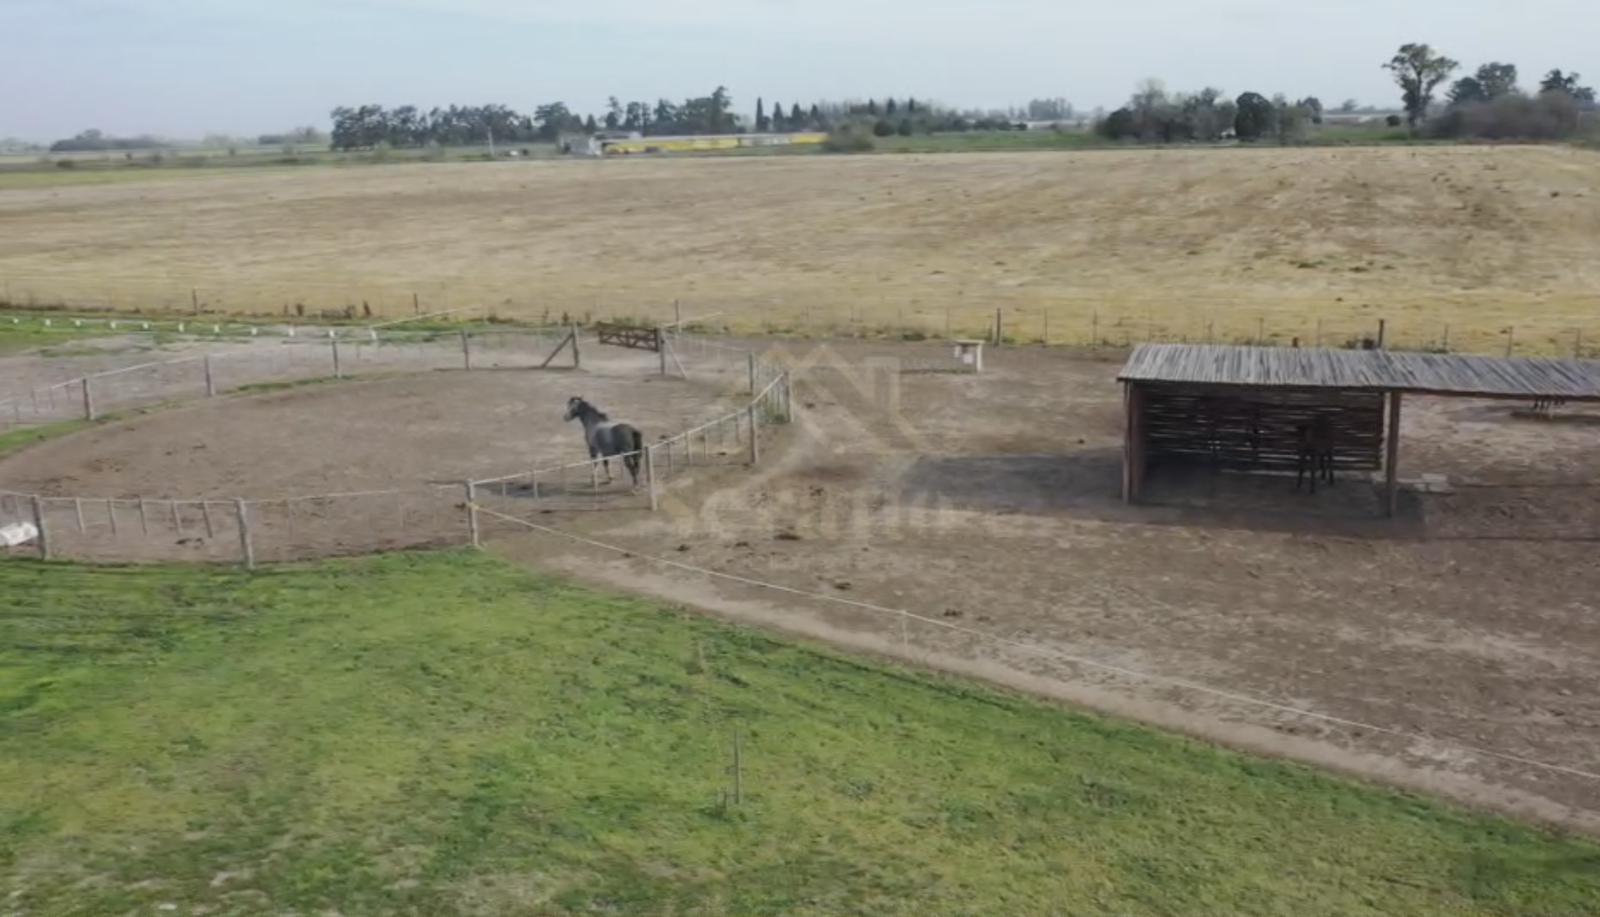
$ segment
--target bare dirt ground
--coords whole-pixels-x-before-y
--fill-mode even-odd
[[[746,621],[980,677],[1220,740],[1600,832],[1600,781],[1512,758],[1592,772],[1600,753],[1600,567],[1592,559],[1600,534],[1600,412],[1569,409],[1553,420],[1522,419],[1506,403],[1408,399],[1401,476],[1447,475],[1452,494],[1406,492],[1399,520],[1382,520],[1371,482],[1347,479],[1311,498],[1282,478],[1156,471],[1144,507],[1119,503],[1120,404],[1113,363],[1041,349],[1001,349],[981,376],[915,371],[949,364],[943,345],[777,344],[797,372],[796,422],[768,441],[760,467],[700,467],[668,489],[658,515],[625,501],[604,512],[558,512],[516,493],[484,499],[495,511],[617,545],[625,555],[571,542],[491,515],[483,521],[492,548],[516,560]],[[675,431],[742,400],[740,369],[683,382],[651,380],[649,355],[625,355],[580,373],[432,372],[218,399],[115,422],[31,448],[0,462],[0,486],[41,492],[273,498],[351,488],[442,485],[435,504],[383,502],[370,512],[312,506],[262,519],[265,560],[463,539],[458,479],[582,456],[577,432],[558,419],[566,395],[584,394],[659,433]],[[143,523],[121,507],[124,542],[189,544],[187,557],[230,560],[237,534],[220,514],[207,537],[193,507],[171,529],[161,506]],[[646,555],[799,590],[785,593],[645,560]],[[90,535],[109,528],[91,507]],[[156,535],[129,539],[145,523]]]
[[[1342,341],[1387,319],[1392,341],[1494,352],[1512,342],[1527,352],[1572,352],[1578,330],[1600,343],[1595,294],[1600,271],[1600,156],[1559,146],[1386,148],[1119,150],[1060,153],[432,164],[231,175],[202,182],[180,180],[12,190],[0,193],[0,295],[94,306],[189,308],[192,290],[207,309],[275,312],[298,301],[314,309],[366,303],[384,314],[409,314],[417,292],[425,309],[481,305],[514,314],[668,314],[675,298],[741,328],[800,325],[975,330],[987,326],[997,305],[1007,308],[1011,334],[1070,342],[1202,336],[1314,340]]]
[[[835,344],[849,371],[804,353],[803,413],[787,435],[782,461],[752,476],[724,474],[673,494],[666,514],[652,519],[585,518],[562,522],[631,552],[925,616],[963,632],[872,611],[715,579],[531,532],[501,539],[497,551],[603,583],[665,596],[724,615],[972,674],[1271,753],[1284,754],[1582,828],[1600,831],[1600,781],[1496,757],[1493,752],[1591,771],[1600,754],[1600,567],[1592,559],[1600,534],[1599,413],[1572,412],[1550,422],[1517,418],[1508,404],[1419,399],[1407,405],[1402,476],[1446,474],[1453,494],[1406,493],[1400,520],[1381,519],[1372,483],[1347,479],[1313,497],[1294,494],[1283,477],[1156,473],[1147,506],[1123,507],[1118,500],[1120,421],[1114,365],[1035,350],[1002,350],[985,376],[861,374],[860,365],[907,350]],[[1105,668],[1148,673],[1398,732],[1372,731]],[[1029,645],[995,645],[973,631]]]
[[[204,399],[198,388],[161,374],[158,387],[138,372],[106,381],[101,394],[149,402],[182,392],[181,404],[121,414],[116,419],[0,457],[0,489],[53,498],[45,506],[58,555],[139,560],[236,560],[239,549],[234,499],[251,500],[258,561],[460,542],[465,538],[462,482],[586,461],[581,427],[562,421],[568,397],[582,396],[656,441],[730,410],[744,400],[744,360],[692,359],[689,378],[657,376],[655,354],[587,347],[582,370],[495,369],[497,361],[526,366],[529,353],[479,346],[472,371],[428,369],[461,358],[452,339],[441,346],[386,348],[382,355],[356,359],[353,345],[345,353],[346,372],[369,372],[344,380]],[[640,505],[621,462],[612,462],[614,483],[596,488],[582,468],[545,479],[540,507]],[[237,378],[243,362],[256,379],[295,379],[321,372],[322,349],[309,361],[296,354],[285,360],[282,342],[262,342],[252,347],[227,346],[218,352],[243,356],[215,361],[219,379]],[[82,360],[79,368],[102,368],[118,358],[110,354]],[[0,516],[27,517],[27,506],[0,504]],[[162,358],[194,353],[188,345],[160,352]],[[30,368],[33,357],[17,357],[17,364]]]

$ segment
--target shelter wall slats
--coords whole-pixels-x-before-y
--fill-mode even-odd
[[[1144,456],[1150,461],[1175,459],[1207,462],[1222,467],[1295,471],[1300,459],[1300,428],[1319,416],[1327,419],[1333,436],[1335,469],[1347,471],[1370,471],[1382,467],[1384,444],[1384,400],[1382,394],[1358,392],[1337,393],[1258,390],[1243,393],[1212,387],[1138,385],[1139,430]]]

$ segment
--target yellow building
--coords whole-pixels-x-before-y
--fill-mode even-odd
[[[661,136],[606,140],[599,141],[604,155],[624,155],[725,150],[746,147],[822,144],[827,135],[819,131],[788,134],[693,135],[685,136]]]

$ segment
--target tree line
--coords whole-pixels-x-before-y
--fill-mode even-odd
[[[675,103],[668,100],[623,102],[610,96],[602,116],[576,114],[564,101],[541,104],[527,114],[499,104],[437,107],[425,111],[411,104],[390,108],[375,104],[333,108],[330,146],[339,150],[391,147],[452,146],[487,143],[554,142],[565,134],[623,131],[647,136],[722,134],[754,130],[758,132],[832,131],[854,129],[879,135],[1013,129],[1022,112],[960,112],[913,98],[803,104],[757,99],[752,120],[734,112],[729,90],[719,86],[710,94]],[[1070,117],[1073,108],[1063,99],[1032,101],[1026,113]]]
[[[1193,93],[1169,93],[1158,80],[1148,80],[1139,87],[1128,103],[1095,123],[1095,131],[1107,139],[1162,143],[1191,142],[1215,142],[1232,136],[1245,141],[1269,139],[1286,144],[1302,139],[1310,125],[1323,123],[1324,105],[1316,96],[1293,101],[1280,94],[1269,99],[1257,92],[1246,92],[1230,99],[1219,89],[1209,87]]]
[[[1435,104],[1435,93],[1462,65],[1426,44],[1407,43],[1383,67],[1391,73],[1400,89],[1408,123],[1414,134],[1439,138],[1559,140],[1573,137],[1583,129],[1585,116],[1596,110],[1596,90],[1581,83],[1581,74],[1555,69],[1546,72],[1533,93],[1521,89],[1517,65],[1501,62],[1488,62],[1450,84],[1442,111]]]
[[[482,143],[555,142],[562,134],[597,131],[601,128],[594,115],[579,116],[562,101],[537,105],[531,113],[523,113],[501,104],[437,107],[424,111],[411,104],[390,108],[375,104],[336,107],[332,111],[331,147],[342,150],[379,147],[456,146]],[[651,134],[710,134],[732,132],[739,126],[728,91],[720,85],[710,94],[676,103],[661,98],[655,103],[631,102],[624,106],[613,96],[603,120],[607,128]]]
[[[1410,130],[1416,135],[1440,138],[1549,140],[1570,138],[1582,129],[1584,112],[1595,110],[1596,91],[1580,83],[1581,75],[1556,69],[1547,72],[1533,93],[1520,89],[1518,68],[1511,63],[1489,62],[1451,84],[1443,110],[1435,104],[1435,93],[1460,67],[1459,63],[1433,51],[1427,44],[1406,44],[1383,66],[1395,77]],[[1169,93],[1158,80],[1142,83],[1128,103],[1095,122],[1095,130],[1106,139],[1166,143],[1222,140],[1296,142],[1303,140],[1311,127],[1324,121],[1323,103],[1314,96],[1292,101],[1281,93],[1270,98],[1249,91],[1229,100],[1219,89],[1208,88],[1192,93]],[[1346,101],[1339,111],[1356,112],[1355,102]],[[1402,119],[1392,115],[1389,126],[1399,127]]]

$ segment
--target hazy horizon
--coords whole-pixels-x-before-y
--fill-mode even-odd
[[[228,0],[8,0],[0,10],[0,30],[10,38],[7,84],[0,94],[0,136],[46,143],[87,129],[191,139],[213,132],[248,136],[309,124],[325,129],[331,107],[367,103],[433,105],[502,103],[528,113],[538,104],[562,100],[578,112],[602,114],[606,98],[677,100],[726,85],[740,114],[750,115],[758,95],[770,103],[911,95],[962,108],[1003,108],[1036,98],[1065,97],[1081,110],[1119,106],[1143,78],[1158,78],[1177,91],[1203,88],[1319,96],[1330,108],[1351,97],[1367,105],[1397,107],[1400,93],[1380,66],[1404,41],[1426,41],[1471,69],[1490,59],[1518,64],[1525,87],[1556,66],[1600,80],[1592,36],[1600,33],[1600,11],[1576,0],[1529,0],[1512,15],[1491,0],[1423,1],[1399,10],[1372,0],[1351,0],[1335,9],[1294,7],[1262,0],[1227,0],[1201,8],[1174,0],[1139,0],[1076,12],[1041,0],[882,2],[727,0],[596,1],[563,5],[543,0],[284,0],[272,6]]]

